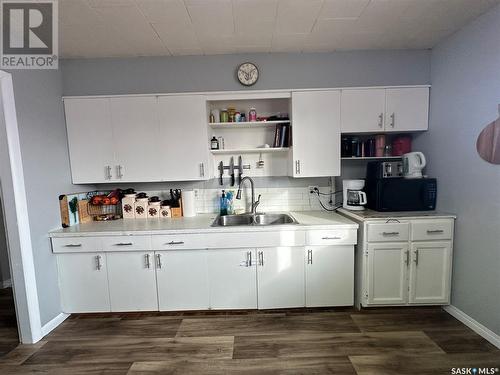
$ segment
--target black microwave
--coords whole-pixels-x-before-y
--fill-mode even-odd
[[[365,188],[367,196],[367,207],[377,211],[421,211],[434,210],[436,206],[437,188],[437,180],[434,178],[423,178],[409,179],[401,178],[367,178]]]

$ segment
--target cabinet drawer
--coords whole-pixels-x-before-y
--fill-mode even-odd
[[[95,237],[66,237],[62,238],[52,238],[52,248],[54,253],[65,253],[88,252],[93,252],[101,250],[99,244],[100,246],[99,238]]]
[[[403,241],[407,241],[409,238],[409,223],[379,223],[374,224],[368,224],[368,242],[380,242]]]
[[[152,246],[154,250],[166,250],[189,249],[203,249],[207,248],[207,239],[212,235],[208,234],[204,235],[200,234],[183,234],[179,235],[152,235]]]
[[[412,231],[411,238],[413,241],[418,240],[443,240],[452,238],[453,226],[453,220],[426,220],[424,221],[418,221],[411,223]]]
[[[125,251],[148,250],[152,250],[151,243],[151,236],[110,236],[101,238],[103,251]]]
[[[306,245],[326,245],[357,244],[357,230],[347,229],[342,230],[338,229],[336,230],[313,230],[306,232]]]

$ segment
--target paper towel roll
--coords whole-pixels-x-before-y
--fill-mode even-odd
[[[192,217],[196,216],[195,203],[195,195],[193,190],[183,190],[182,193],[183,217]]]

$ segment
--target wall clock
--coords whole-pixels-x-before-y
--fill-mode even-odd
[[[239,65],[237,69],[237,77],[239,81],[242,85],[249,86],[254,85],[257,81],[259,77],[259,73],[258,69],[256,65],[250,62],[246,62]]]

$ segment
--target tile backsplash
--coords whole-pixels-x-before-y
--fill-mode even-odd
[[[278,188],[255,188],[256,199],[261,194],[261,202],[257,210],[263,212],[280,211],[309,211],[322,209],[318,201],[318,196],[310,193],[308,187],[282,187]],[[221,193],[221,189],[195,189],[196,194],[196,213],[219,213],[219,200]],[[251,194],[250,188],[242,190],[242,200],[233,199],[233,204],[234,210],[238,213],[246,209],[250,206]],[[157,195],[162,199],[169,199],[169,190],[165,191],[146,191],[149,196]],[[329,208],[329,196],[324,194],[321,198],[324,205]],[[330,192],[330,187],[324,186],[319,190],[325,194]],[[225,189],[227,191],[233,191],[236,197],[237,187]]]

